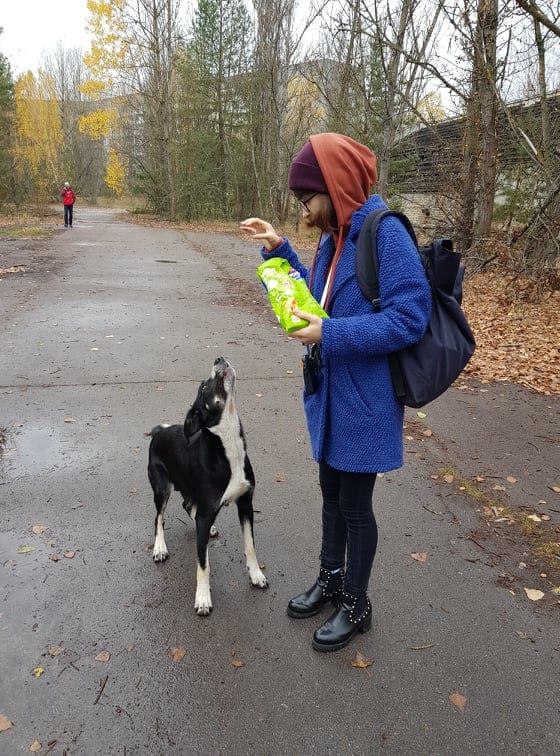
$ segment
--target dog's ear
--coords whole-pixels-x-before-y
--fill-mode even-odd
[[[184,427],[184,435],[188,438],[196,433],[201,430],[201,416],[200,411],[196,408],[191,408],[188,412],[185,420]]]

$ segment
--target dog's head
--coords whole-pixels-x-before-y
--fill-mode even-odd
[[[219,424],[228,402],[232,404],[235,387],[236,374],[229,362],[222,357],[218,357],[215,361],[208,379],[201,382],[196,399],[187,414],[184,425],[185,436],[189,438],[204,428],[210,428]]]

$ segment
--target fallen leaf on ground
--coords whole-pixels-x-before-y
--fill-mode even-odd
[[[36,677],[37,678],[41,676],[45,671],[40,665],[32,670],[32,675]]]
[[[30,752],[36,752],[40,750],[42,746],[40,742],[36,739],[35,739],[31,745],[29,749]]]
[[[186,653],[186,649],[179,647],[174,647],[169,650],[168,655],[171,660],[176,663],[181,661],[184,657]]]
[[[61,654],[64,650],[62,646],[57,645],[52,647],[49,650],[49,655],[54,658],[55,657]]]
[[[68,423],[73,423],[77,421],[73,418],[70,417],[63,420],[65,421],[63,422]]]
[[[418,410],[417,415],[418,417],[422,419],[427,417],[426,413],[419,411]]]
[[[233,660],[232,662],[232,666],[235,668],[240,668],[244,667],[244,662],[240,660]]]
[[[0,732],[6,731],[14,726],[14,723],[9,720],[8,718],[3,715],[0,714]]]
[[[443,476],[443,480],[447,483],[452,483],[454,480],[454,476],[451,474],[447,474]]]
[[[46,531],[47,527],[43,525],[34,525],[32,528],[32,532],[35,534],[40,535]]]
[[[449,700],[459,711],[463,712],[467,701],[466,697],[458,693],[454,693],[449,696]]]
[[[73,551],[66,551],[63,556],[66,558],[71,559],[75,556],[75,552]]]
[[[507,482],[508,482],[513,484],[517,482],[517,480],[516,478],[512,476],[509,476],[506,478]]]
[[[494,485],[493,490],[500,491],[505,491],[506,489],[505,487],[499,484],[495,484],[497,485]]]
[[[35,550],[35,547],[31,546],[23,545],[25,546],[20,546],[17,550],[17,554],[23,554],[31,552]]]
[[[541,591],[537,589],[534,589],[524,588],[524,590],[528,598],[533,601],[537,601],[543,598],[545,594]]]
[[[109,652],[107,651],[102,651],[94,657],[96,661],[103,662],[107,662],[110,660],[111,656]]]
[[[50,554],[48,559],[54,562],[58,562],[60,558],[57,554]]]
[[[550,486],[550,488],[553,492],[558,493],[560,493],[560,486]]]
[[[422,562],[426,562],[427,560],[427,553],[425,552],[422,552],[418,553],[412,553],[410,554],[411,558],[417,561]]]
[[[541,522],[541,518],[537,515],[533,513],[533,514],[528,515],[527,518],[528,519],[535,522],[539,523]]]
[[[357,668],[366,669],[373,664],[373,660],[365,657],[359,652],[357,652],[355,658],[352,660],[351,665]]]

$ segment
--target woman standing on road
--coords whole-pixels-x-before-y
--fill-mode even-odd
[[[65,182],[61,192],[64,209],[64,226],[72,228],[73,226],[73,206],[76,200],[76,196],[69,183],[70,182]]]
[[[393,391],[387,355],[421,339],[430,313],[430,289],[412,240],[396,217],[383,218],[378,231],[379,276],[382,311],[376,314],[360,291],[355,275],[355,252],[357,236],[367,215],[374,209],[387,207],[379,195],[368,195],[377,178],[376,157],[366,146],[336,132],[312,135],[290,165],[289,186],[302,206],[304,224],[323,232],[309,270],[305,267],[286,238],[280,237],[271,224],[259,218],[249,218],[241,223],[241,229],[263,244],[262,258],[283,257],[305,278],[313,294],[329,314],[328,320],[296,310],[310,324],[292,335],[308,348],[307,365],[315,380],[306,382],[303,398],[313,456],[319,464],[319,479],[322,495],[322,541],[317,582],[289,602],[286,612],[295,619],[311,617],[332,601],[336,611],[314,632],[313,647],[319,651],[336,651],[346,646],[358,631],[365,632],[371,628],[372,609],[367,590],[379,535],[371,501],[377,473],[401,467],[403,460],[403,409]]]

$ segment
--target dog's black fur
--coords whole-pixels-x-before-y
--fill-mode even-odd
[[[208,544],[210,536],[216,534],[214,522],[222,506],[236,502],[242,530],[247,566],[253,584],[265,589],[269,583],[259,567],[254,548],[252,499],[255,485],[254,473],[247,453],[244,432],[235,406],[235,370],[225,359],[221,357],[216,359],[209,378],[200,384],[197,396],[186,417],[184,425],[157,426],[151,431],[152,439],[149,450],[148,475],[153,490],[156,513],[153,558],[156,562],[164,561],[168,556],[164,533],[164,513],[172,488],[180,492],[183,498],[183,506],[196,523],[197,555],[197,581],[195,609],[199,615],[208,615],[212,609],[208,559]]]

